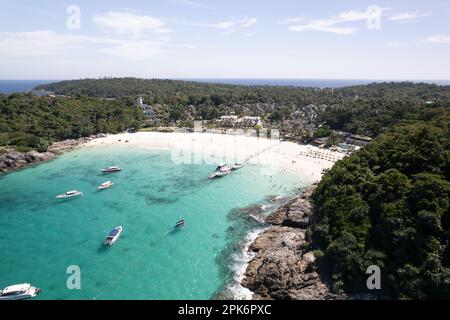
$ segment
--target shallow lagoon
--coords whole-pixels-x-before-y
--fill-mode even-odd
[[[219,180],[208,180],[207,176],[214,170],[215,165],[205,164],[174,165],[170,150],[132,149],[122,146],[83,148],[63,155],[54,160],[12,173],[0,176],[0,253],[2,262],[0,266],[0,288],[14,283],[29,282],[44,290],[38,299],[208,299],[214,297],[232,280],[237,256],[242,248],[239,244],[248,232],[260,228],[260,224],[238,209],[257,204],[272,205],[265,197],[272,195],[289,195],[307,184],[298,176],[281,172],[269,176],[257,165],[250,165]],[[67,275],[66,270],[72,264],[81,268],[81,290],[68,290],[66,286]],[[110,249],[103,246],[104,237],[117,224],[125,227],[122,236]],[[74,189],[84,192],[84,197],[62,201],[55,200],[55,195]],[[123,172],[106,175],[100,173],[100,169],[114,164],[123,168]],[[98,184],[111,179],[115,184],[111,189],[96,191]],[[175,232],[173,226],[180,218],[186,219],[186,228]]]

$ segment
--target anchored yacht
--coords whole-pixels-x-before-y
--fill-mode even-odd
[[[122,226],[118,226],[110,231],[105,240],[104,244],[107,245],[111,246],[112,245],[116,242],[122,232],[123,229]]]
[[[240,169],[246,165],[245,163],[235,163],[231,168],[232,172],[233,171]]]
[[[30,298],[37,296],[41,291],[41,290],[35,287],[28,283],[24,283],[22,284],[18,284],[9,286],[0,291],[0,300],[18,300]]]
[[[217,171],[215,172],[208,177],[209,179],[213,179],[222,177],[230,173],[230,171]]]
[[[114,185],[115,184],[111,181],[109,181],[102,183],[98,188],[98,190],[103,190],[108,188]]]
[[[122,170],[121,168],[114,166],[110,167],[108,167],[101,170],[102,173],[107,173],[118,172]]]
[[[65,199],[78,197],[83,195],[83,193],[79,191],[75,190],[71,190],[73,191],[69,191],[63,194],[57,195],[56,198],[59,199]]]
[[[207,178],[212,179],[222,177],[230,173],[231,171],[231,169],[227,163],[223,163],[218,165],[214,173],[213,173]]]

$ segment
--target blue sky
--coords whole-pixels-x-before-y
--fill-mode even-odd
[[[324,78],[437,80],[450,78],[450,0],[418,1],[414,0],[394,1],[363,0],[315,1],[283,0],[238,0],[216,1],[200,0],[58,1],[42,0],[38,2],[29,0],[6,1],[0,0],[0,79],[68,79],[110,76],[131,76],[149,78]]]

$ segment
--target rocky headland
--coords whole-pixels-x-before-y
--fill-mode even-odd
[[[317,185],[313,185],[303,191],[301,195],[293,199],[268,216],[264,221],[272,226],[261,234],[250,246],[248,250],[256,254],[248,264],[242,284],[254,293],[253,299],[306,299],[310,300],[325,299],[346,299],[346,296],[333,294],[330,290],[326,280],[319,273],[314,253],[307,248],[308,243],[304,236],[312,218],[312,212],[310,197]]]
[[[105,135],[98,135],[100,136],[82,137],[84,138],[66,140],[53,143],[46,152],[39,152],[35,150],[24,152],[20,152],[8,146],[0,147],[0,172],[8,172],[33,164],[49,160],[66,151],[72,150],[94,139]]]

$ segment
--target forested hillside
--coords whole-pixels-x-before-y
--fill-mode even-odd
[[[338,162],[325,174],[313,196],[314,208],[317,220],[312,230],[313,240],[324,255],[321,259],[322,265],[332,276],[335,291],[362,292],[366,290],[366,268],[370,265],[377,265],[381,268],[382,284],[381,296],[393,298],[446,299],[450,296],[450,120],[448,109],[437,108],[424,113],[419,120],[394,126],[357,153]]]
[[[275,86],[242,86],[173,80],[151,80],[131,78],[106,78],[65,81],[37,87],[57,94],[73,96],[85,95],[96,97],[130,97],[143,96],[145,103],[151,105],[157,114],[161,125],[177,121],[197,119],[210,120],[223,115],[235,114],[239,116],[250,115],[261,116],[269,126],[275,126],[295,137],[312,136],[319,126],[326,125],[333,129],[368,135],[374,137],[391,125],[406,119],[415,120],[422,109],[441,106],[450,107],[450,87],[408,82],[398,83],[378,83],[334,89],[329,88],[325,89]],[[304,115],[312,108],[304,109],[308,106],[313,106],[314,114]],[[309,129],[304,133],[303,127]]]
[[[13,94],[8,96],[0,95],[0,145],[10,145],[25,148],[35,148],[39,150],[46,150],[50,142],[61,140],[83,137],[99,133],[116,133],[132,127],[138,127],[142,118],[142,112],[135,106],[133,101],[128,99],[121,99],[113,101],[84,97],[79,98],[49,97],[38,97],[27,94]]]

